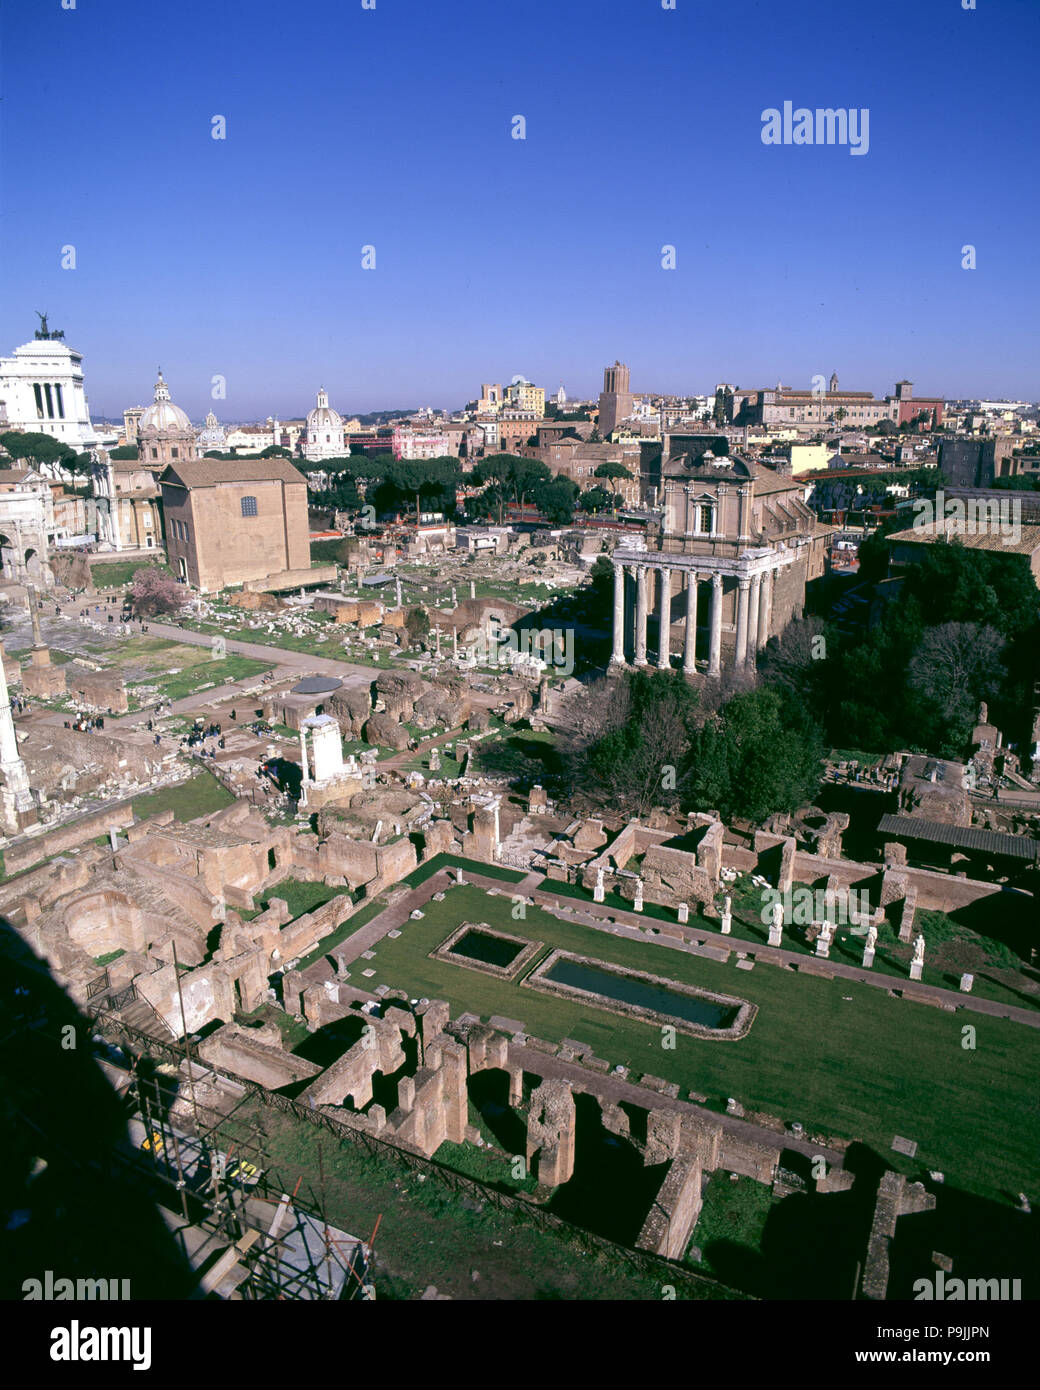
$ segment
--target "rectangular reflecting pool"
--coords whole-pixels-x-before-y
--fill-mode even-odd
[[[469,959],[502,968],[510,966],[525,948],[527,943],[475,929],[470,929],[466,934],[454,942],[451,948],[452,954],[464,956]]]
[[[569,998],[656,1024],[673,1024],[678,1030],[702,1037],[733,1040],[744,1036],[750,1027],[758,1007],[746,1000],[717,993],[648,973],[557,950],[553,952],[523,980],[523,986]]]
[[[651,984],[637,978],[617,974],[601,967],[563,958],[556,961],[543,978],[657,1012],[676,1016],[712,1029],[729,1027],[735,1018],[738,1007],[710,1003],[698,997],[679,993],[663,985]]]
[[[542,948],[542,943],[492,928],[488,923],[464,922],[430,953],[431,958],[477,970],[505,979],[514,979],[531,964]]]

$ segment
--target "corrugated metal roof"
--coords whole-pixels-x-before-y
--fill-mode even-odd
[[[966,827],[911,817],[903,817],[887,814],[880,819],[877,832],[900,837],[921,839],[948,845],[965,850],[975,850],[1007,857],[1034,860],[1040,856],[1040,843],[1023,836],[1011,835],[976,827]]]

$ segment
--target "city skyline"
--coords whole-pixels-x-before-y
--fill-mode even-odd
[[[1023,2],[968,13],[943,0],[906,8],[884,0],[837,42],[831,6],[812,0],[791,13],[764,46],[747,42],[762,16],[742,0],[716,14],[617,3],[527,7],[519,44],[473,0],[431,9],[413,3],[349,9],[320,0],[298,16],[260,0],[245,27],[231,14],[189,0],[162,16],[162,60],[155,60],[155,17],[123,2],[99,11],[18,8],[7,19],[3,252],[10,288],[0,325],[5,352],[28,339],[40,307],[84,355],[92,407],[109,416],[148,399],[156,361],[188,414],[246,420],[305,409],[321,384],[345,412],[464,404],[493,370],[593,398],[603,366],[620,356],[632,366],[635,387],[673,394],[710,391],[716,381],[804,384],[835,369],[849,386],[878,390],[904,375],[932,394],[1036,399],[1032,208],[1022,162],[1038,125],[1028,89],[1007,61],[1036,45],[1040,15]],[[869,147],[765,145],[762,113],[787,106],[869,113]],[[55,94],[76,89],[86,73],[97,77],[74,125]],[[955,101],[958,74],[971,73],[972,89],[1001,97],[972,106]],[[116,53],[133,55],[132,80],[107,81]],[[226,399],[210,395],[215,375],[227,379]],[[363,247],[375,247],[375,269],[362,269]],[[965,246],[973,246],[976,269],[962,269]],[[493,41],[494,63],[477,61]]]

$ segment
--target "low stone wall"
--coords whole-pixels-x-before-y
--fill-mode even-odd
[[[355,912],[356,908],[349,895],[345,893],[336,896],[312,912],[302,915],[280,932],[278,948],[284,960],[293,960],[305,955],[327,936],[332,933]]]
[[[780,1164],[781,1147],[763,1144],[735,1135],[731,1130],[724,1130],[722,1134],[719,1167],[727,1171],[744,1175],[766,1185],[772,1185]]]
[[[74,660],[65,666],[67,692],[71,696],[90,708],[121,714],[128,712],[128,700],[124,679],[108,671],[91,671],[78,666]]]
[[[701,1162],[696,1158],[679,1155],[672,1163],[636,1242],[636,1248],[648,1250],[672,1260],[682,1260],[702,1206],[701,1188],[703,1173]]]
[[[335,582],[338,577],[338,568],[336,563],[312,568],[281,571],[259,579],[248,581],[243,584],[243,590],[255,592],[269,592],[318,584]]]
[[[862,1293],[865,1299],[884,1300],[887,1293],[890,1270],[890,1244],[895,1235],[897,1222],[902,1214],[932,1210],[936,1203],[935,1197],[927,1192],[920,1183],[908,1184],[905,1175],[892,1171],[886,1171],[881,1178],[868,1245],[862,1284]]]
[[[322,1071],[321,1066],[286,1052],[282,1048],[251,1039],[247,1033],[233,1024],[220,1029],[199,1045],[198,1054],[203,1060],[219,1068],[226,1068],[237,1076],[244,1077],[273,1091],[304,1079],[312,1079]]]
[[[10,875],[22,872],[41,860],[66,851],[108,832],[110,828],[124,830],[135,822],[131,803],[127,802],[88,815],[18,845],[6,847],[3,852],[6,872]]]

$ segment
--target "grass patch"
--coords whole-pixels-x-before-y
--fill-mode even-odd
[[[260,1108],[252,1101],[234,1116],[242,1128],[257,1114],[265,1127],[267,1151],[283,1190],[291,1193],[301,1172],[317,1192],[321,1146],[323,1207],[330,1223],[367,1238],[381,1217],[374,1278],[380,1299],[416,1300],[430,1283],[455,1298],[498,1300],[562,1300],[661,1301],[661,1272],[644,1273],[618,1253],[588,1249],[575,1235],[539,1229],[524,1212],[506,1212],[451,1191],[431,1176],[419,1182],[419,1174],[334,1137],[286,1114]],[[679,1266],[674,1279],[679,1299],[738,1298],[734,1292],[705,1281],[685,1280]]]
[[[189,821],[205,815],[213,814],[231,804],[235,798],[210,772],[200,770],[189,780],[134,799],[132,803],[134,813],[138,820],[143,820],[164,811],[172,810],[177,821]]]
[[[712,1264],[712,1244],[736,1245],[749,1252],[760,1253],[763,1232],[770,1212],[781,1198],[774,1197],[771,1188],[746,1176],[740,1176],[735,1181],[721,1169],[712,1174],[705,1190],[704,1203],[683,1262],[703,1273],[717,1273]],[[695,1260],[691,1254],[696,1248],[701,1251],[701,1260]]]
[[[252,1024],[273,1023],[279,1028],[283,1048],[290,1052],[310,1035],[305,1023],[299,1023],[282,1009],[268,1001],[249,1014],[235,1014],[235,1021],[248,1028]]]
[[[446,867],[467,869],[493,879],[516,883],[521,881],[527,876],[525,872],[509,869],[496,865],[472,860],[448,853],[440,853],[401,880],[406,886],[415,887],[425,882],[436,873]]]
[[[975,973],[973,993],[1009,1006],[1040,1009],[1040,995],[1019,990],[977,972],[985,969],[1022,970],[1022,959],[1004,942],[982,934],[939,911],[923,910],[916,914],[914,932],[925,935],[927,957],[921,983],[935,987],[956,990],[963,970]],[[765,944],[768,939],[768,927],[762,922],[763,894],[747,874],[724,888],[731,898],[735,936]],[[873,973],[888,976],[902,984],[909,983],[909,964],[913,953],[912,944],[899,941],[896,925],[887,920],[879,926]],[[856,934],[850,926],[838,924],[828,958],[837,963],[861,966],[865,934]],[[785,925],[782,948],[804,956],[815,956],[815,946],[806,942],[804,925]],[[716,929],[718,923],[706,924]]]
[[[140,638],[132,640],[119,655],[121,664],[128,667],[139,663],[147,673],[129,682],[129,691],[134,692],[142,686],[153,687],[155,693],[147,692],[143,701],[136,693],[131,693],[130,704],[132,710],[148,707],[162,697],[175,701],[209,688],[217,688],[229,682],[258,676],[271,669],[275,662],[231,654],[217,660],[205,648],[161,639]]]
[[[103,967],[108,965],[127,953],[121,948],[95,958],[94,959],[95,964]]]
[[[513,1176],[515,1158],[500,1151],[473,1144],[456,1144],[446,1141],[438,1148],[434,1156],[437,1161],[493,1187],[512,1191],[533,1193],[539,1187],[536,1179],[525,1170],[524,1176],[517,1178]]]
[[[365,905],[344,922],[333,932],[323,938],[313,950],[300,960],[296,967],[298,971],[303,971],[333,950],[385,909],[386,904],[377,899]]]
[[[878,765],[884,760],[885,753],[873,753],[858,749],[832,748],[828,756],[828,761],[832,763],[849,762],[855,761],[859,763],[861,769]]]
[[[554,894],[588,904],[595,904],[594,895],[582,886],[546,878],[539,886],[539,891]],[[674,924],[679,920],[676,910],[644,900],[642,916]],[[605,891],[603,902],[600,906],[628,912],[635,912],[633,902],[612,891]]]
[[[98,590],[117,588],[131,583],[136,572],[141,569],[158,568],[166,573],[170,572],[168,566],[157,560],[128,560],[120,561],[103,562],[91,566],[91,579],[94,588]]]
[[[467,884],[424,906],[425,918],[407,923],[400,938],[380,942],[371,983],[406,989],[410,996],[448,999],[454,1017],[464,1011],[521,1019],[532,1034],[558,1043],[566,1036],[583,1038],[601,1057],[705,1093],[717,1107],[733,1095],[748,1107],[805,1124],[809,1132],[863,1140],[889,1161],[892,1138],[901,1133],[918,1141],[917,1165],[941,1169],[961,1186],[1001,1198],[1034,1185],[1038,1113],[1023,1102],[1033,1093],[1036,1067],[1040,1062],[1040,1032],[1008,1021],[972,1015],[978,1046],[970,1051],[961,1046],[964,1015],[909,1003],[866,984],[804,976],[761,964],[751,972],[650,942],[630,940],[559,919],[529,906],[522,922],[513,921],[509,895],[494,896]],[[604,1010],[544,994],[428,957],[452,927],[465,920],[480,921],[564,949],[751,1000],[760,1008],[749,1034],[739,1042],[719,1042],[681,1035],[675,1050],[662,1050],[660,1028]],[[991,1145],[979,1145],[981,1134],[1000,1136]]]
[[[286,878],[267,890],[259,901],[262,909],[266,909],[274,898],[282,899],[287,903],[292,920],[321,906],[344,891],[319,882]]]

